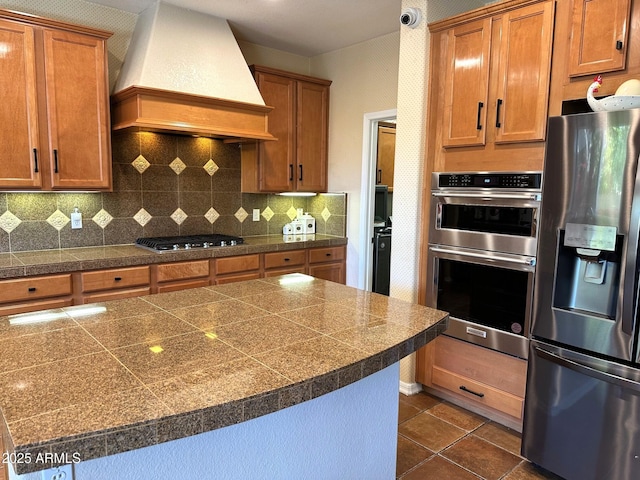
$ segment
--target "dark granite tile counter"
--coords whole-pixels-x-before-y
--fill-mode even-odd
[[[17,459],[31,458],[30,462],[16,462],[13,467],[18,474],[50,468],[51,463],[34,462],[36,458],[67,458],[85,461],[175,440],[246,421],[311,400],[358,381],[393,364],[429,342],[447,328],[447,313],[300,274],[291,275],[180,291],[0,318],[0,423],[6,448]]]
[[[158,253],[133,245],[122,245],[98,247],[89,247],[7,253],[0,253],[0,279],[107,268],[113,268],[160,263],[211,258],[307,248],[345,245],[348,238],[316,234],[293,240],[285,240],[284,235],[246,236],[242,245],[165,252]]]

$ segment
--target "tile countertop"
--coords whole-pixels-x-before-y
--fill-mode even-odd
[[[387,367],[426,344],[446,329],[449,316],[444,312],[300,274],[214,286],[34,313],[50,313],[49,318],[22,315],[0,318],[0,426],[17,474],[50,468],[55,462],[42,463],[51,457],[88,460],[182,438],[256,418],[332,392]]]
[[[327,235],[316,234],[301,236],[304,238],[294,241],[285,241],[284,235],[252,236],[244,237],[243,245],[164,252],[160,254],[131,244],[99,247],[85,247],[51,250],[0,253],[0,279],[107,268],[114,268],[139,265],[241,255],[306,248],[338,246],[347,244],[347,238]]]

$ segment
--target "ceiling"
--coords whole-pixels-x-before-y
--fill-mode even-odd
[[[227,19],[236,39],[304,56],[313,56],[339,49],[399,30],[400,26],[399,20],[402,0],[215,0],[211,1],[193,0],[163,0],[167,3]],[[138,14],[157,0],[88,0],[95,3]]]

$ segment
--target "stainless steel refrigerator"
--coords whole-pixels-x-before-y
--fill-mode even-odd
[[[623,480],[640,479],[640,362],[638,340],[638,259],[640,220],[640,177],[637,172],[640,150],[640,109],[592,113],[550,118],[543,182],[532,326],[521,454],[531,461],[569,480]]]

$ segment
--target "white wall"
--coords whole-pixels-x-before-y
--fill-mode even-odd
[[[368,187],[361,184],[362,167],[363,119],[365,113],[394,109],[396,105],[398,80],[399,31],[339,50],[311,58],[311,75],[332,79],[330,98],[329,147],[329,190],[335,192],[347,192],[347,235],[349,239],[347,255],[347,285],[357,286],[358,265],[367,260],[359,249],[361,235],[368,235],[359,225],[362,189]]]

